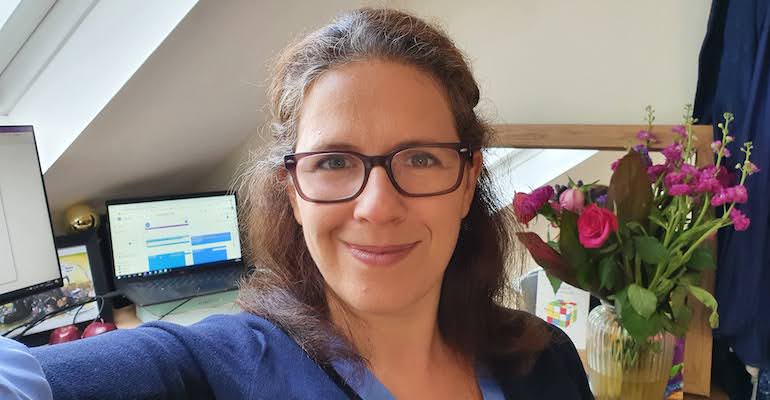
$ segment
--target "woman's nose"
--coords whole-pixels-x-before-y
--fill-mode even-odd
[[[383,167],[374,167],[371,171],[367,182],[362,192],[355,200],[354,218],[358,220],[364,220],[376,224],[397,223],[404,219],[406,213],[406,209],[403,196],[397,190],[391,181],[386,171]]]

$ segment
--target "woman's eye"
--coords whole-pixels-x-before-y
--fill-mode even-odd
[[[328,157],[321,160],[317,163],[317,169],[330,170],[343,169],[351,167],[352,163],[347,159],[343,157]]]
[[[409,157],[408,162],[410,166],[422,168],[431,167],[437,164],[438,160],[430,154],[426,153],[419,153]]]

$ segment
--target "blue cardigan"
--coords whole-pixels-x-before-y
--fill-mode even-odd
[[[247,313],[234,315],[216,315],[188,327],[166,322],[147,323],[135,329],[120,330],[78,341],[30,349],[33,354],[38,359],[52,388],[55,399],[235,399],[349,399],[338,385],[283,331],[266,319]],[[592,399],[583,367],[573,344],[559,329],[554,328],[552,345],[544,351],[528,376],[499,381],[507,399]]]

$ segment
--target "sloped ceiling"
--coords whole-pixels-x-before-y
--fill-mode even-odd
[[[86,202],[100,209],[105,199],[174,193],[191,189],[208,173],[265,124],[265,89],[269,62],[291,39],[324,23],[344,10],[362,5],[362,1],[340,0],[319,2],[230,0],[201,0],[45,174],[45,182],[55,226],[61,231],[62,211],[75,203]]]

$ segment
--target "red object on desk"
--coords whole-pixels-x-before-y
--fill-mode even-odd
[[[82,338],[93,336],[108,332],[117,329],[116,325],[112,323],[108,323],[101,321],[94,321],[85,328],[83,333]]]
[[[68,325],[66,326],[60,327],[53,330],[50,335],[49,342],[50,345],[67,342],[75,340],[80,339],[81,336],[80,331],[75,325]]]

